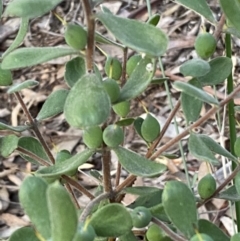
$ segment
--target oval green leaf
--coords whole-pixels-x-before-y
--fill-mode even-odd
[[[9,47],[4,53],[2,57],[4,58],[4,57],[19,46],[23,41],[27,33],[29,24],[29,18],[25,17],[24,16],[21,20],[21,22],[19,30],[16,37],[15,38],[12,43]]]
[[[47,200],[50,216],[51,225],[52,229],[52,233],[51,240],[54,241],[72,241],[77,230],[78,218],[76,209],[68,193],[64,187],[57,181],[48,186],[47,193]]]
[[[201,83],[201,84],[206,86],[209,85],[216,85],[222,83],[230,74],[232,70],[232,61],[230,58],[226,57],[215,57],[217,58],[213,59],[209,62],[211,70],[210,68],[210,70],[207,74],[198,78],[198,79]]]
[[[185,236],[189,238],[195,234],[195,228],[197,224],[197,210],[194,196],[191,190],[187,186],[187,185],[179,181],[170,181],[165,184],[162,196],[162,201],[165,211],[167,215],[171,221]]]
[[[186,76],[199,77],[207,74],[210,70],[210,66],[208,62],[201,59],[192,59],[190,60],[189,60],[182,65],[181,64],[180,71],[184,76]]]
[[[22,240],[27,241],[41,241],[37,238],[35,230],[31,227],[23,227],[16,230],[16,231],[12,233],[11,238],[10,236],[9,241],[18,241]]]
[[[34,87],[38,85],[39,83],[38,81],[32,80],[27,80],[21,83],[17,84],[16,84],[10,87],[7,92],[9,94],[13,93],[18,92],[24,89]]]
[[[28,151],[45,160],[48,161],[49,159],[47,155],[39,141],[36,138],[32,137],[21,137],[18,142],[18,147],[20,147]],[[30,162],[37,164],[39,164],[36,160],[30,157],[23,154],[21,154],[21,157]]]
[[[47,99],[44,103],[41,109],[36,118],[38,120],[43,120],[54,116],[62,112],[63,112],[64,105],[69,92],[69,90],[64,89],[60,89],[53,92],[49,95]]]
[[[212,12],[210,8],[207,4],[206,0],[174,0],[178,3],[194,11],[204,17],[210,22],[212,23],[216,23],[216,21]]]
[[[0,140],[0,155],[6,158],[7,157],[17,148],[18,144],[18,140],[19,138],[17,136],[13,135],[7,135],[9,136],[1,137]]]
[[[240,195],[239,190],[236,189],[237,185],[239,185],[239,181],[238,184],[233,185],[235,186],[232,186],[221,192],[217,195],[215,197],[219,199],[222,199],[234,202],[236,202],[240,201]],[[236,179],[235,177],[235,181],[236,183]]]
[[[240,5],[238,0],[232,0],[230,5],[228,0],[220,0],[220,4],[223,11],[227,18],[228,19],[230,20],[231,25],[233,25],[239,32],[240,30],[240,24],[239,26],[240,18]]]
[[[47,13],[57,6],[58,4],[62,2],[62,0],[50,0],[52,1],[46,0],[37,1],[29,0],[14,0],[8,4],[6,9],[4,13],[5,16],[18,17],[22,17],[35,18],[43,15]]]
[[[5,57],[2,62],[2,68],[7,69],[16,69],[28,67],[43,63],[56,58],[61,57],[68,55],[74,54],[78,54],[78,52],[77,51],[70,48],[50,47],[31,47],[27,48],[20,48],[13,51],[6,56]]]
[[[232,160],[238,161],[237,160],[237,158],[233,155],[220,145],[214,140],[207,135],[205,135],[199,134],[198,136],[212,152],[214,152],[218,154],[226,157]]]
[[[134,20],[118,17],[108,13],[104,13],[100,12],[96,16],[113,35],[122,43],[128,47],[134,50],[148,55],[153,57],[157,57],[161,56],[166,52],[168,43],[168,38],[165,33],[164,33],[159,29],[151,25]]]
[[[191,122],[193,122],[197,120],[200,114],[202,107],[203,104],[202,101],[197,98],[191,96],[183,92],[181,94],[181,103],[182,109],[188,123]],[[188,82],[188,83],[200,89],[202,89],[200,82],[197,79],[193,79]]]
[[[162,174],[166,169],[166,166],[162,164],[151,161],[141,156],[134,152],[121,147],[118,147],[113,150],[116,154],[120,163],[126,170],[132,174],[138,176],[147,177],[151,177]]]
[[[188,83],[183,82],[179,81],[177,81],[173,83],[173,87],[183,92],[204,102],[210,103],[212,104],[219,105],[219,102],[214,98],[202,90]]]
[[[215,158],[209,146],[207,146],[204,142],[199,136],[198,134],[192,133],[190,135],[188,145],[189,143],[189,150],[192,155],[201,161],[206,161],[214,165],[219,165],[219,160]]]
[[[47,202],[47,198],[46,194],[48,186],[46,182],[42,179],[38,177],[30,176],[25,179],[24,180],[20,188],[19,195],[20,201],[26,213],[29,217],[36,228],[40,233],[46,240],[50,238],[51,236],[51,226],[48,207]]]
[[[210,236],[213,240],[222,241],[230,241],[230,237],[229,237],[219,228],[216,225],[209,221],[207,220],[201,219],[199,220],[198,221],[198,230],[200,233],[204,233]]]
[[[118,100],[118,102],[129,100],[134,98],[143,92],[147,87],[150,83],[154,74],[155,65],[154,67],[154,65],[149,58],[145,58],[141,60],[140,60],[129,78],[126,83],[121,90],[120,96]],[[147,68],[150,66],[150,69]]]
[[[114,203],[116,204],[109,204],[103,207],[98,210],[91,216],[90,223],[93,227],[97,235],[103,237],[117,237],[126,234],[130,232],[133,226],[132,225],[132,219],[130,214],[123,205]]]
[[[94,152],[95,151],[87,149],[82,152],[79,153],[68,159],[63,162],[56,163],[56,164],[52,166],[44,167],[40,169],[36,172],[36,175],[44,177],[59,177],[59,176],[75,170],[77,170],[77,168],[88,160]]]
[[[73,86],[69,93],[65,103],[64,110],[64,114],[67,121],[71,126],[78,128],[85,128],[91,126],[95,126],[101,124],[106,121],[110,113],[111,106],[109,98],[104,88],[97,75],[93,74],[86,74]]]

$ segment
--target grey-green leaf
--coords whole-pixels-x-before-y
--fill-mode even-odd
[[[180,71],[184,76],[186,76],[199,77],[207,74],[210,70],[210,66],[208,62],[201,59],[192,59],[190,60],[189,60],[182,65],[181,64]]]
[[[219,102],[214,98],[202,90],[188,83],[183,82],[179,81],[177,81],[173,83],[173,87],[193,97],[197,98],[202,101],[205,102],[217,105],[219,105]]]
[[[202,107],[203,104],[202,101],[197,98],[191,96],[183,92],[181,94],[181,104],[183,111],[184,114],[188,123],[191,122],[193,122],[197,120],[200,114]],[[201,85],[197,79],[193,79],[188,82],[188,83],[200,89],[202,89]]]
[[[77,168],[88,160],[94,152],[93,150],[85,149],[84,151],[79,153],[68,159],[63,162],[57,163],[55,165],[47,167],[44,167],[36,172],[36,175],[44,177],[59,177],[59,176],[77,169]]]
[[[211,10],[207,4],[206,0],[174,0],[178,3],[192,10],[206,18],[208,21],[212,23],[216,23],[216,21]]]
[[[35,232],[34,228],[30,227],[24,227],[20,228],[13,232],[10,238],[9,237],[9,241],[18,241],[22,240],[27,241],[41,241],[37,238],[36,234],[36,230]]]
[[[132,219],[130,214],[123,205],[115,203],[111,204],[108,204],[98,210],[91,216],[90,223],[93,227],[97,235],[97,236],[106,237],[117,237],[126,234],[130,232],[132,228]]]
[[[152,64],[151,60],[147,58],[145,58],[140,61],[139,62],[131,75],[121,90],[120,96],[118,100],[120,102],[127,100],[133,99],[144,91],[150,83],[154,74],[154,70],[155,68],[154,64]],[[147,68],[150,66],[150,69]]]
[[[31,128],[32,127],[25,125],[27,126],[16,126],[16,127],[5,124],[1,122],[0,123],[0,130],[9,130],[18,132],[22,132]]]
[[[4,57],[19,46],[23,41],[27,33],[29,24],[29,18],[25,17],[24,16],[21,20],[21,22],[19,30],[16,37],[15,38],[12,43],[9,47],[4,53],[2,57],[4,58]]]
[[[154,57],[158,57],[162,55],[166,52],[168,43],[168,38],[165,33],[164,33],[159,29],[153,26],[146,23],[141,22],[134,20],[123,18],[121,18],[111,14],[102,12],[95,15],[113,35],[122,43],[128,47],[134,50],[148,55]]]
[[[78,219],[77,216],[77,212],[69,194],[63,186],[57,181],[52,184],[50,184],[47,190],[47,201],[50,215],[50,219],[52,228],[52,232],[51,241],[72,241],[77,230]]]
[[[2,62],[2,68],[5,69],[16,69],[28,67],[32,66],[49,61],[50,60],[60,57],[73,54],[78,54],[76,51],[71,48],[49,47],[27,47],[25,48],[20,48],[13,51],[6,56],[5,57]]]
[[[120,147],[114,149],[119,161],[124,168],[129,172],[137,176],[147,177],[151,177],[162,174],[166,169],[166,166],[162,164],[151,161],[141,156],[134,152],[124,148]]]
[[[165,211],[167,215],[171,221],[185,236],[189,238],[195,234],[195,228],[197,224],[197,210],[194,196],[191,190],[187,186],[187,185],[179,181],[170,181],[165,184],[162,196],[162,201]]]
[[[227,18],[228,19],[230,20],[231,25],[233,25],[239,32],[240,30],[240,24],[239,26],[240,18],[240,5],[238,0],[232,0],[230,5],[228,0],[220,0],[220,4],[223,11]]]
[[[64,89],[60,89],[53,92],[49,95],[47,99],[44,103],[39,113],[36,118],[38,120],[43,120],[54,116],[62,112],[63,112],[64,104],[69,92],[69,90]]]
[[[39,141],[36,138],[32,137],[28,136],[30,137],[21,137],[18,142],[18,147],[20,147],[28,151],[45,160],[48,161],[49,159],[47,155]],[[26,155],[22,154],[20,155],[26,160],[33,163],[38,164],[37,160],[34,159]]]
[[[119,240],[122,241],[138,241],[138,239],[134,234],[132,231],[128,233],[119,237]]]
[[[230,241],[230,237],[229,237],[219,228],[216,225],[209,221],[204,219],[200,219],[199,221],[198,219],[198,229],[199,233],[204,233],[208,235],[215,241]]]
[[[9,136],[1,137],[0,138],[0,155],[4,157],[7,157],[17,148],[18,144],[18,137],[14,135],[7,135]]]
[[[43,15],[49,12],[50,11],[59,4],[63,0],[50,0],[52,1],[46,0],[37,1],[33,0],[15,0],[11,2],[10,2],[7,7],[4,13],[5,16],[22,17],[35,18]]]
[[[10,87],[7,92],[9,94],[13,93],[18,92],[24,89],[34,87],[38,85],[39,83],[38,81],[32,80],[27,80],[21,83],[17,84],[16,84]]]
[[[237,187],[236,183],[234,186],[232,186],[221,192],[216,196],[216,198],[221,199],[227,200],[229,201],[236,202],[240,201],[240,195],[236,188]]]
[[[219,163],[218,159],[216,159],[212,152],[209,148],[199,136],[198,134],[192,133],[191,132],[190,136],[188,144],[189,144],[189,150],[193,156],[200,160],[201,161],[206,161],[214,165],[218,165]]]
[[[232,61],[230,58],[221,56],[222,57],[217,57],[213,59],[209,62],[210,66],[210,71],[205,75],[198,78],[202,85],[216,85],[222,83],[230,74],[232,70]]]
[[[30,176],[23,181],[23,182],[20,188],[19,195],[20,201],[26,213],[29,217],[36,228],[41,234],[45,239],[49,239],[51,236],[51,226],[48,207],[47,202],[47,198],[46,193],[48,186],[46,182],[42,179],[38,177]]]
[[[233,160],[236,160],[237,162],[237,158],[229,152],[224,148],[218,144],[218,143],[208,136],[207,135],[203,135],[199,134],[198,136],[205,144],[210,150],[221,155]]]
[[[12,80],[13,80],[12,74],[10,70],[3,69],[1,63],[0,64],[0,86],[8,86],[12,84]]]
[[[74,58],[66,63],[65,70],[64,78],[68,85],[68,86],[72,87],[85,73],[86,75],[86,66],[84,58],[83,58],[79,56],[79,57]]]

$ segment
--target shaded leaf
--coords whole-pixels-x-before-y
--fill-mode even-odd
[[[29,24],[29,18],[25,17],[24,16],[21,20],[21,22],[19,30],[16,37],[15,38],[12,43],[9,47],[4,53],[2,57],[4,58],[5,56],[22,44],[23,41],[27,33]]]
[[[119,47],[119,48],[124,49],[124,46],[119,43],[115,42],[110,39],[109,39],[102,35],[98,32],[96,30],[95,35],[95,41],[100,43],[107,44]]]
[[[22,240],[27,241],[42,241],[37,238],[35,230],[31,227],[23,227],[21,228],[20,228],[13,232],[10,238],[9,237],[9,241],[18,241]]]
[[[219,1],[222,9],[227,18],[228,19],[229,19],[232,25],[239,31],[240,31],[240,24],[239,26],[240,18],[240,5],[238,0],[232,0],[230,5],[228,0],[221,0]]]
[[[195,228],[197,224],[197,210],[194,196],[191,190],[187,186],[187,185],[179,181],[168,181],[165,186],[163,192],[162,197],[162,201],[165,211],[167,215],[171,221],[185,236],[189,238],[195,234]]]
[[[131,125],[134,121],[136,119],[132,118],[126,118],[122,119],[116,122],[115,124],[119,126],[127,126]]]
[[[200,160],[201,161],[206,161],[214,165],[218,165],[219,163],[218,159],[216,159],[212,152],[209,148],[203,141],[199,136],[198,134],[191,133],[190,136],[188,144],[189,144],[189,150],[193,156]]]
[[[238,186],[235,184],[237,186],[232,186],[225,190],[219,193],[216,197],[217,198],[226,200],[234,202],[236,202],[240,201],[240,195],[236,188]]]
[[[72,241],[77,230],[78,221],[77,212],[75,207],[68,193],[64,187],[57,181],[52,184],[50,184],[47,190],[47,201],[49,209],[51,225],[52,227],[52,234],[51,241]]]
[[[44,103],[41,109],[36,118],[38,120],[43,120],[54,116],[62,112],[63,112],[64,105],[69,92],[69,90],[64,89],[60,89],[53,92],[49,95],[47,99]]]
[[[5,57],[2,62],[2,68],[7,69],[15,69],[28,67],[43,63],[56,58],[79,53],[71,48],[49,47],[30,47],[28,48],[20,48],[13,51],[6,56]]]
[[[35,18],[43,15],[49,12],[50,11],[61,2],[63,1],[61,0],[50,0],[52,1],[46,0],[37,1],[31,0],[14,0],[8,4],[4,14],[6,16],[22,17]]]
[[[24,126],[12,126],[5,124],[1,122],[0,123],[0,130],[10,130],[18,132],[22,132],[31,128],[31,126],[26,126],[28,125]]]
[[[141,127],[144,120],[143,118],[139,117],[135,119],[134,124],[135,131],[137,132],[139,136],[143,138],[141,132]]]
[[[163,191],[160,189],[155,187],[143,186],[137,186],[135,187],[128,187],[124,189],[125,194],[126,193],[129,193],[135,195],[146,195],[156,192]]]
[[[7,157],[17,148],[18,144],[18,137],[14,135],[7,135],[9,136],[1,137],[0,140],[0,155],[4,157]]]
[[[149,208],[149,209],[151,212],[152,216],[157,218],[158,219],[163,221],[166,222],[170,223],[170,221],[165,211],[162,203],[160,203],[156,204],[156,205]],[[174,230],[174,227],[172,227],[172,230]]]
[[[11,94],[12,93],[18,92],[26,88],[34,87],[38,85],[39,83],[38,81],[32,80],[27,80],[23,82],[22,83],[16,84],[12,86],[8,89],[7,93]]]
[[[103,237],[117,237],[126,234],[130,232],[133,226],[132,225],[132,219],[130,214],[123,205],[114,203],[116,204],[108,204],[105,206],[99,209],[91,216],[90,223],[93,227],[97,235]]]
[[[19,195],[20,201],[26,213],[29,217],[34,225],[41,234],[45,239],[49,239],[51,236],[51,226],[48,207],[47,202],[47,198],[46,194],[48,186],[46,182],[42,179],[38,177],[30,176],[26,178],[25,178],[20,188]]]
[[[20,147],[28,151],[45,160],[48,161],[49,159],[47,155],[39,141],[36,138],[32,137],[21,137],[18,142],[18,147]],[[23,154],[21,154],[21,157],[30,162],[37,164],[40,164],[36,161],[38,160],[33,159],[30,157]]]
[[[136,237],[132,231],[130,231],[130,232],[126,234],[119,237],[119,240],[122,241],[138,241],[137,237]]]
[[[161,17],[160,14],[155,14],[149,18],[147,22],[149,24],[154,25],[152,26],[157,26],[159,22]]]
[[[173,83],[173,87],[193,97],[197,98],[202,101],[205,102],[217,105],[219,105],[219,102],[214,98],[208,94],[204,91],[188,83],[183,82],[179,81],[177,81]]]
[[[147,177],[151,177],[162,174],[166,169],[166,166],[160,163],[158,163],[149,160],[144,157],[141,156],[134,152],[127,149],[121,148],[123,147],[120,147],[113,149],[117,156],[119,161],[124,168],[129,172],[137,176]]]
[[[186,76],[199,77],[207,74],[210,70],[210,66],[208,62],[201,59],[192,59],[190,60],[189,60],[182,65],[181,64],[180,71],[184,76]]]
[[[164,33],[159,29],[151,25],[134,20],[123,18],[118,17],[114,15],[108,13],[104,13],[100,12],[96,16],[113,35],[122,43],[128,47],[139,52],[141,52],[154,57],[158,57],[164,54],[167,49],[168,39],[165,33]]]
[[[44,167],[36,172],[36,176],[37,175],[44,177],[58,177],[63,174],[70,172],[77,169],[77,168],[88,160],[94,152],[93,150],[85,149],[84,151],[79,153],[68,159],[63,162],[59,162],[54,165],[46,167]]]
[[[125,85],[122,87],[120,95],[118,102],[129,100],[134,98],[143,92],[147,87],[149,85],[154,74],[154,68],[155,68],[150,59],[146,58],[140,60]],[[150,66],[150,71],[148,68],[149,64]]]
[[[68,85],[68,86],[72,87],[82,76],[86,74],[86,66],[84,58],[83,58],[79,56],[75,58],[74,58],[66,63],[65,70],[64,78]]]
[[[204,233],[210,236],[213,240],[220,241],[230,241],[230,237],[229,237],[219,228],[216,225],[209,221],[207,220],[201,219],[199,220],[198,221],[198,230],[200,233]]]
[[[230,58],[226,57],[216,57],[209,62],[211,70],[210,68],[210,70],[207,74],[198,78],[202,85],[214,85],[222,83],[229,75],[231,73],[232,69],[232,61]]]
[[[234,179],[234,183],[236,188],[237,193],[240,195],[240,172],[238,172]]]
[[[215,141],[213,139],[206,135],[201,135],[199,134],[198,136],[205,144],[210,150],[221,155],[233,160],[237,160],[237,158],[229,152]]]
[[[166,81],[170,79],[166,77],[167,78],[153,78],[150,83],[153,84],[162,84]]]
[[[207,4],[206,0],[176,0],[174,1],[192,10],[206,18],[209,22],[213,23],[217,22],[216,21],[211,10]]]
[[[197,120],[200,114],[202,107],[203,104],[201,100],[198,99],[183,92],[181,94],[181,103],[182,109],[188,123],[191,122],[193,122]],[[193,79],[188,82],[188,83],[200,89],[202,89],[201,85],[197,79]]]

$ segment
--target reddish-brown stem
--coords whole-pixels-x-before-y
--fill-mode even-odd
[[[93,195],[86,189],[76,181],[73,179],[65,175],[62,175],[62,178],[68,182],[70,184],[76,189],[88,197],[90,198],[88,199],[94,199],[94,195]]]
[[[74,203],[77,209],[80,209],[80,207],[75,195],[69,183],[67,183],[64,185],[67,190],[70,194],[72,198],[72,200]]]
[[[105,146],[103,148],[102,157],[102,161],[103,177],[103,181],[104,191],[108,193],[111,193],[112,191],[111,176],[111,172],[110,168],[111,164],[111,153],[109,149]]]
[[[87,72],[91,72],[93,71],[94,57],[95,41],[94,37],[95,31],[95,19],[93,15],[89,0],[82,0],[84,8],[85,15],[87,22],[88,35],[87,48],[86,60]]]
[[[35,121],[30,113],[21,96],[20,93],[16,92],[15,95],[21,106],[23,110],[27,117],[28,121],[29,121],[32,128],[34,132],[34,133],[40,142],[46,153],[50,160],[54,165],[55,161],[55,160],[52,154],[43,137],[38,128],[37,122]]]

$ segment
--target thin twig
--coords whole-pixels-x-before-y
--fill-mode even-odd
[[[223,29],[225,22],[226,19],[224,14],[223,13],[216,27],[216,30],[214,32],[214,37],[218,42],[218,38],[219,39]]]
[[[92,12],[91,6],[89,0],[82,0],[84,8],[85,15],[87,22],[88,37],[87,38],[87,51],[86,60],[87,72],[89,72],[89,73],[93,71],[94,56],[95,42],[94,36],[95,32],[95,19]]]
[[[62,178],[65,180],[70,184],[76,189],[88,197],[90,198],[88,199],[93,199],[95,198],[94,195],[93,195],[86,189],[80,184],[78,182],[71,178],[65,175],[62,175]]]
[[[89,202],[87,206],[86,206],[81,214],[80,218],[80,222],[85,222],[86,218],[88,217],[91,212],[93,207],[101,201],[110,197],[112,195],[109,193],[104,193],[102,194],[101,194]]]
[[[54,165],[55,161],[55,160],[52,154],[43,137],[38,128],[37,122],[34,119],[29,111],[22,98],[20,94],[21,93],[16,92],[15,95],[21,106],[25,114],[26,114],[27,118],[31,125],[34,132],[34,133],[40,142],[46,153],[50,160]]]
[[[72,198],[73,202],[74,202],[77,209],[80,209],[80,206],[72,189],[69,183],[64,184],[65,187],[70,194]]]

